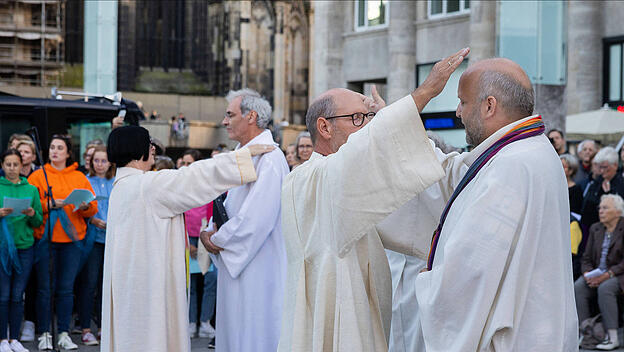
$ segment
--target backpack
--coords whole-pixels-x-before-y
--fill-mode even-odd
[[[585,349],[594,349],[596,345],[600,344],[604,340],[606,336],[605,330],[602,323],[601,315],[599,314],[593,317],[585,319],[580,325],[581,339],[580,348]]]

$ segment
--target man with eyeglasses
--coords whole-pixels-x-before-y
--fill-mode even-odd
[[[443,63],[435,66],[427,80],[411,94],[380,110],[385,104],[374,88],[372,99],[347,89],[331,89],[314,100],[308,109],[306,123],[314,144],[314,152],[308,161],[297,168],[287,176],[282,189],[282,223],[288,258],[288,276],[279,351],[386,351],[391,312],[390,275],[383,245],[413,253],[413,239],[406,236],[385,240],[366,232],[376,223],[442,177],[444,173],[423,128],[419,113],[429,101],[440,93],[451,75],[470,51],[466,48],[445,59]]]
[[[259,352],[275,351],[279,340],[280,322],[286,273],[286,253],[282,236],[280,193],[283,179],[289,171],[283,152],[278,148],[252,160],[258,176],[256,182],[231,189],[224,204],[228,220],[218,228],[213,224],[200,234],[201,240],[211,254],[217,270],[216,351]],[[277,146],[267,128],[272,116],[270,103],[251,88],[228,92],[226,98],[228,105],[223,121],[230,139],[239,142],[237,149],[259,144],[264,144]]]

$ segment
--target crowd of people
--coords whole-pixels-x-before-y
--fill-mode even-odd
[[[101,337],[102,286],[109,197],[113,188],[116,167],[108,161],[107,146],[99,139],[88,142],[83,155],[84,166],[74,161],[71,137],[67,135],[53,135],[49,144],[48,161],[44,166],[46,175],[38,164],[36,146],[29,135],[13,134],[1,158],[0,187],[0,352],[27,351],[20,342],[30,342],[38,339],[38,350],[52,350],[50,298],[53,294],[58,330],[57,343],[60,348],[69,350],[78,348],[69,333],[79,333],[83,345],[98,345]],[[216,292],[216,270],[214,264],[205,275],[196,270],[190,276],[190,292],[189,329],[190,335],[214,339],[215,331],[211,323],[215,312]],[[200,230],[212,216],[212,202],[184,213],[190,242],[190,257],[196,258]],[[176,166],[161,147],[152,169],[157,170],[182,168],[203,159],[201,152],[194,149],[186,150]],[[79,205],[65,204],[64,200],[74,189],[87,189],[94,195],[94,200]],[[28,198],[31,202],[30,207],[18,214],[2,203],[7,198]],[[220,144],[209,156],[213,157],[227,148]],[[50,263],[54,265],[54,282],[50,285]],[[51,221],[51,225],[46,228],[46,221]]]
[[[560,157],[567,181],[569,198],[573,272],[577,310],[579,323],[591,318],[600,313],[602,317],[602,325],[607,332],[605,340],[595,346],[599,350],[611,350],[619,347],[620,343],[617,332],[619,312],[617,300],[624,289],[624,203],[624,148],[620,148],[619,152],[612,146],[601,146],[593,140],[584,140],[576,146],[576,155],[569,153],[567,143],[563,133],[558,130],[550,130],[548,136]],[[584,347],[594,347],[589,344]]]

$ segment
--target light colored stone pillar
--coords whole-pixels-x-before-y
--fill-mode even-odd
[[[415,87],[415,28],[414,24],[416,3],[412,1],[390,1],[388,31],[388,38],[389,66],[390,68],[387,80],[387,97],[384,97],[387,103],[393,102],[410,93]]]
[[[352,3],[345,1],[315,1],[311,3],[314,13],[313,17],[312,36],[314,36],[310,60],[311,70],[314,74],[310,88],[310,95],[313,99],[328,89],[344,86],[342,75],[342,54],[343,40],[342,36],[344,29],[345,16],[349,16],[347,9],[352,7]]]
[[[276,28],[274,40],[275,45],[274,58],[274,75],[273,79],[274,83],[273,90],[274,94],[273,99],[273,117],[278,122],[287,119],[288,110],[286,86],[286,65],[287,45],[284,31],[286,30],[285,15],[285,11],[286,4],[282,2],[274,2],[275,12],[275,24]]]
[[[598,1],[568,1],[568,51],[567,55],[568,63],[568,72],[566,92],[567,115],[597,109],[601,106],[602,98],[602,10],[603,3]]]
[[[475,0],[470,2],[470,44],[471,52],[468,57],[471,64],[479,60],[495,56],[496,38],[496,10],[497,2],[490,0]]]

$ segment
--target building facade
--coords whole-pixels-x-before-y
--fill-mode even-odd
[[[12,0],[0,1],[0,84],[13,84],[37,86],[59,84],[59,77],[64,61],[64,3],[60,0],[32,0],[26,1]]]
[[[357,0],[341,2],[312,1],[310,81],[310,96],[315,96],[332,87],[349,87],[366,93],[372,83],[382,87],[389,103],[409,93],[422,82],[436,61],[466,46],[470,46],[472,51],[467,60],[451,78],[445,91],[429,104],[422,114],[426,127],[437,131],[448,142],[458,147],[465,146],[463,127],[454,114],[458,101],[456,93],[459,77],[466,67],[477,60],[496,56],[507,57],[519,63],[526,70],[534,85],[536,96],[535,112],[542,115],[548,128],[564,129],[566,115],[597,109],[606,103],[613,107],[624,105],[623,88],[624,2],[614,1],[536,1],[422,0],[416,1]]]

